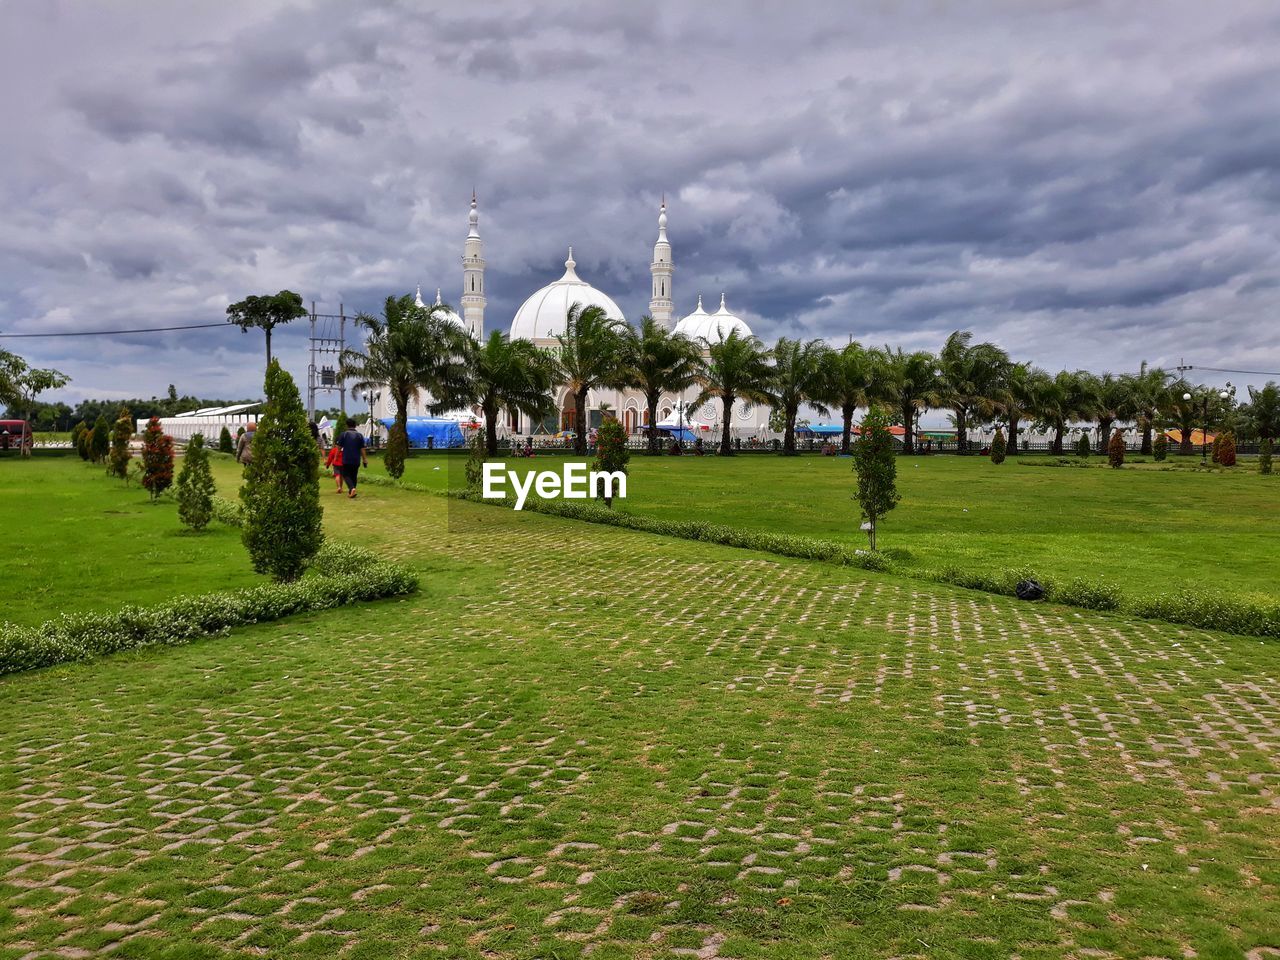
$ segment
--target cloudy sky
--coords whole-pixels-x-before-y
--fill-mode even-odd
[[[721,293],[767,342],[781,334],[935,348],[952,329],[965,328],[1047,368],[1132,369],[1142,362],[1280,371],[1280,6],[1259,2],[897,2],[481,4],[0,0],[0,148],[4,156],[0,242],[0,332],[52,332],[220,321],[229,301],[287,286],[324,308],[375,309],[387,294],[439,288],[457,302],[469,195],[478,190],[488,271],[487,328],[504,328],[525,296],[559,276],[570,243],[582,276],[614,297],[633,320],[646,310],[658,198],[668,195],[678,313]],[[262,338],[230,328],[146,336],[2,340],[0,344],[75,377],[64,397],[152,395],[174,382],[182,393],[235,397],[259,392]],[[278,338],[278,352],[298,376],[306,370],[304,323]]]

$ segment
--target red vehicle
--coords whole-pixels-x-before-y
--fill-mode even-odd
[[[32,433],[28,422],[24,420],[5,419],[0,421],[0,453],[11,451],[21,453],[24,446],[29,449],[32,444]]]

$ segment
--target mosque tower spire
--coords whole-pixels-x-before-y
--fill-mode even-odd
[[[666,234],[667,217],[664,193],[658,219],[658,238],[654,246],[653,260],[651,264],[652,286],[652,294],[649,306],[650,316],[669,331],[673,325],[672,274],[674,270],[671,255],[671,247]]]
[[[465,241],[463,258],[464,286],[461,301],[462,315],[465,328],[478,340],[483,339],[484,315],[486,300],[484,289],[484,272],[485,262],[482,255],[482,242],[478,230],[477,198],[473,189],[469,218],[469,232]]]

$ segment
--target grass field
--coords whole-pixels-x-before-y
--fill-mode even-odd
[[[997,468],[984,458],[935,457],[898,459],[901,502],[880,527],[880,547],[898,559],[921,566],[959,565],[982,568],[1030,568],[1042,577],[1104,576],[1131,592],[1171,591],[1184,586],[1233,593],[1274,592],[1280,580],[1280,549],[1276,549],[1276,518],[1280,505],[1280,477],[1264,477],[1251,470],[1232,474],[1156,469],[1154,464],[1122,470],[1031,467],[1008,461]],[[637,456],[632,458],[627,502],[618,508],[654,516],[707,521],[865,544],[853,496],[851,460],[811,456],[791,459],[772,456],[653,458]],[[411,458],[404,478],[443,489],[450,474],[443,457]],[[511,461],[511,469],[556,468],[560,457]]]
[[[414,597],[249,628],[180,648],[152,649],[0,680],[0,957],[349,958],[962,958],[1190,957],[1264,960],[1280,949],[1274,908],[1280,883],[1279,645],[1014,600],[370,486],[359,501],[325,501],[328,532],[414,564],[425,588]],[[96,498],[82,495],[31,517],[29,535],[49,542],[58,524],[101,520]],[[62,550],[86,565],[99,542],[62,538]],[[236,468],[217,464],[225,494]]]
[[[177,519],[175,502],[152,503],[145,489],[105,478],[103,469],[70,457],[0,458],[0,501],[3,505],[8,545],[0,555],[0,577],[7,586],[0,619],[23,624],[35,624],[61,613],[114,609],[126,603],[150,603],[182,592],[201,593],[243,586],[257,581],[235,530],[215,524],[198,536],[184,531]],[[228,474],[225,487],[234,495],[236,479]]]

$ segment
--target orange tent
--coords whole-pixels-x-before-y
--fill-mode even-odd
[[[1190,433],[1190,437],[1192,445],[1198,447],[1206,444],[1211,445],[1215,439],[1215,435],[1211,433],[1207,434],[1203,431],[1199,429],[1193,429]],[[1165,435],[1171,444],[1181,444],[1182,440],[1182,435],[1181,430],[1176,429],[1165,430]]]

